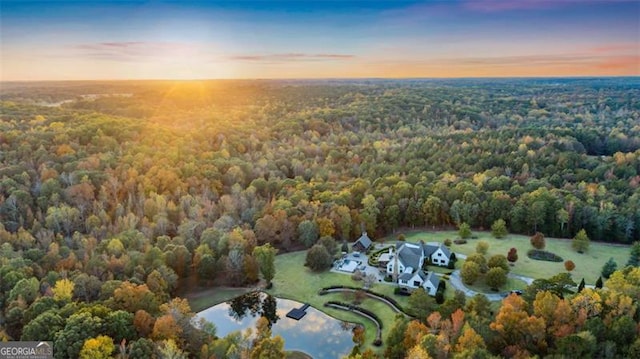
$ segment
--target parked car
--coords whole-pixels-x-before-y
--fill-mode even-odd
[[[353,257],[360,257],[360,252],[353,252]]]
[[[523,291],[521,290],[512,290],[511,289],[510,294],[522,295],[523,293]]]

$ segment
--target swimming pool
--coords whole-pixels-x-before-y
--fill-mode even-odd
[[[351,273],[355,271],[357,267],[362,263],[354,260],[346,259],[339,265],[338,270]]]

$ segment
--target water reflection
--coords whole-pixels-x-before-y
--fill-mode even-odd
[[[250,292],[226,302],[229,306],[229,316],[233,317],[236,321],[241,321],[246,316],[250,314],[252,317],[256,317],[257,315],[265,317],[268,321],[270,327],[280,319],[277,312],[276,298],[268,294],[260,292]]]
[[[335,319],[312,307],[307,308],[307,314],[299,321],[286,317],[286,313],[292,309],[301,307],[304,303],[277,298],[261,292],[252,292],[220,304],[198,313],[197,317],[203,318],[215,324],[218,336],[225,336],[236,331],[243,331],[249,328],[255,328],[256,321],[260,316],[264,316],[271,322],[273,335],[281,335],[285,342],[285,349],[302,351],[317,359],[328,358],[338,358],[348,355],[353,346],[352,337],[353,324]]]

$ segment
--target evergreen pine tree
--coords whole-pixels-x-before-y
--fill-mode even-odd
[[[605,264],[602,269],[601,273],[603,277],[608,279],[617,269],[617,264],[612,257]]]
[[[604,286],[603,285],[602,277],[599,277],[595,284],[595,287],[599,289],[600,289]]]

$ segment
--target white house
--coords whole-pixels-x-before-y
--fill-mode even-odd
[[[429,243],[424,245],[425,257],[430,258],[431,264],[445,267],[448,266],[451,259],[451,252],[447,247],[440,243]]]
[[[440,243],[427,243],[421,242],[419,243],[401,243],[397,244],[395,254],[389,253],[386,269],[387,273],[391,275],[394,273],[394,268],[397,262],[398,267],[397,274],[406,273],[406,268],[410,267],[416,270],[422,269],[425,259],[429,260],[431,264],[445,267],[448,266],[451,259],[451,252],[447,247]],[[397,258],[394,257],[397,253]]]
[[[398,278],[398,282],[399,286],[412,290],[422,287],[430,296],[435,296],[440,280],[433,272],[427,274],[423,270],[419,270],[412,273],[406,272],[401,274]]]
[[[397,274],[406,273],[406,268],[421,269],[424,263],[425,258],[423,249],[421,244],[407,243],[396,245],[396,250],[393,256],[391,255],[387,264],[387,274],[393,274],[396,262],[398,266]]]

